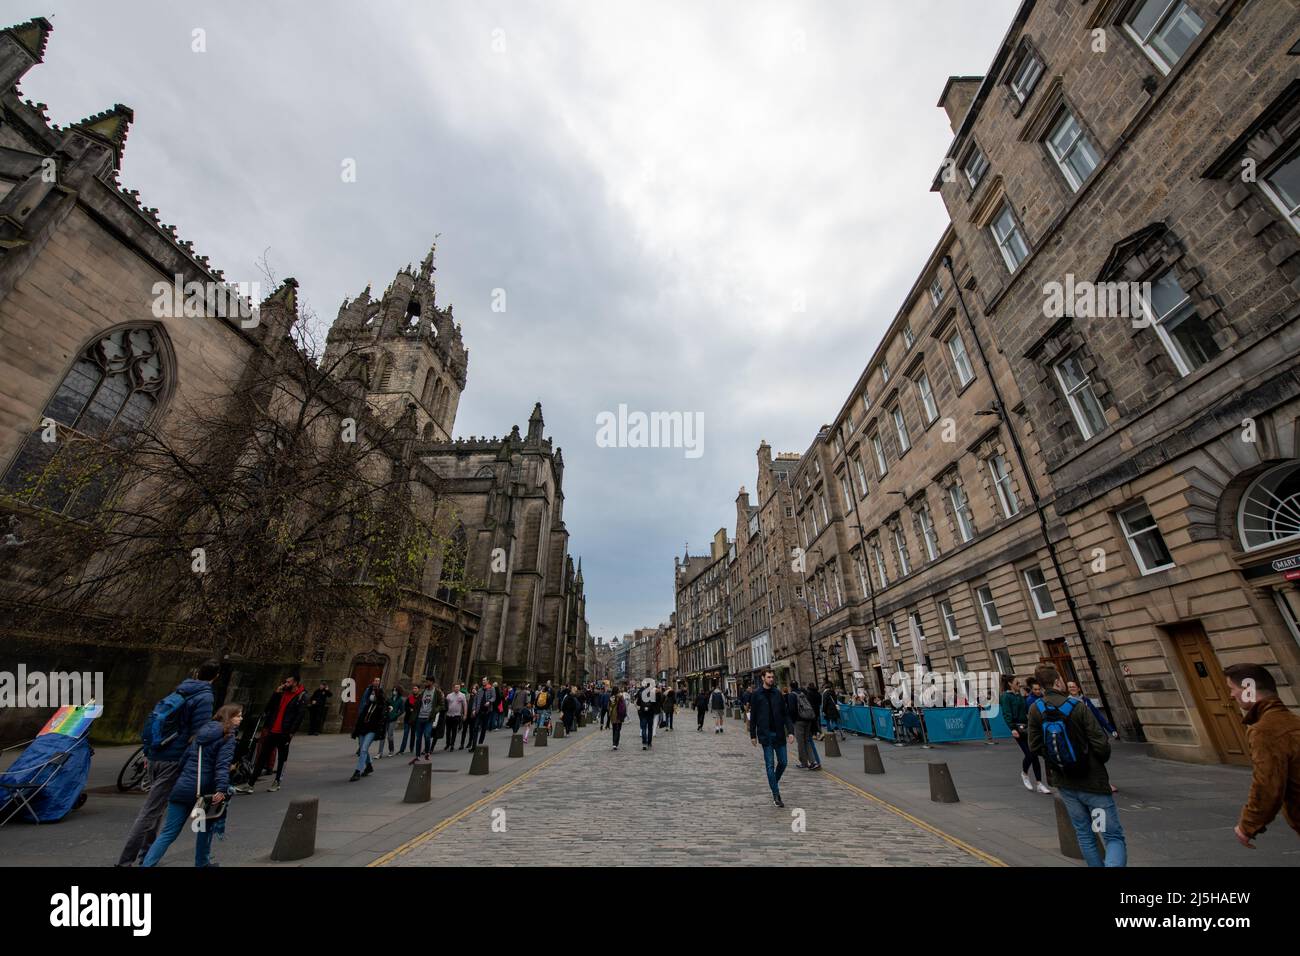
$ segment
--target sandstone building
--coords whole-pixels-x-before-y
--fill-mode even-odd
[[[287,279],[260,304],[260,323],[250,326],[225,313],[159,316],[153,308],[155,283],[190,282],[225,288],[225,277],[118,181],[132,111],[120,105],[62,129],[49,123],[42,106],[21,99],[16,84],[43,56],[52,26],[40,18],[0,31],[0,330],[15,347],[0,353],[0,489],[7,496],[44,465],[35,430],[44,419],[90,439],[145,423],[162,431],[183,426],[183,408],[220,405],[251,366],[278,362],[298,321],[297,282]],[[405,478],[411,499],[449,521],[449,548],[437,550],[397,607],[349,644],[298,659],[254,654],[228,659],[221,680],[229,699],[260,705],[268,684],[292,669],[307,681],[382,678],[386,686],[431,674],[444,683],[481,675],[506,681],[585,680],[593,666],[581,566],[571,558],[564,520],[563,457],[545,433],[540,402],[523,430],[517,425],[501,438],[452,439],[455,419],[467,383],[468,353],[450,307],[436,304],[432,249],[417,268],[401,269],[378,300],[368,290],[342,306],[329,332],[320,368],[332,370],[320,388],[338,407],[352,409],[361,433],[392,430],[403,439],[386,467]],[[133,737],[150,707],[211,648],[96,644],[94,623],[77,620],[58,630],[26,628],[16,622],[27,609],[8,604],[0,613],[3,656],[43,670],[103,670],[107,675],[107,713],[95,726],[105,736]],[[37,511],[10,495],[2,501],[7,534],[0,558],[0,599],[22,556],[25,530],[46,520],[71,520],[73,512]],[[342,707],[331,715],[334,727],[351,715]],[[5,723],[0,735],[18,737],[23,730]]]

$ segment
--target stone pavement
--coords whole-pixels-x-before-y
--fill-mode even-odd
[[[585,730],[576,747],[516,785],[488,798],[379,861],[383,865],[410,866],[438,865],[451,861],[467,866],[537,864],[621,865],[643,863],[666,865],[768,864],[982,866],[994,862],[883,806],[828,775],[789,768],[781,783],[786,809],[773,806],[764,773],[761,750],[752,747],[740,724],[729,720],[724,735],[696,731],[692,714],[684,714],[673,732],[659,732],[652,750],[642,751],[636,722],[625,725],[619,752],[612,751],[608,732]],[[801,814],[807,830],[797,833],[793,825]]]
[[[407,757],[374,761],[375,773],[353,783],[347,781],[356,765],[355,744],[347,735],[296,736],[291,746],[281,791],[266,792],[272,778],[263,776],[254,794],[234,796],[226,838],[213,843],[213,857],[223,865],[344,866],[367,864],[504,784],[580,742],[581,736],[551,742],[547,748],[526,747],[524,758],[508,759],[509,730],[489,732],[490,772],[487,776],[468,776],[469,751],[435,752],[432,757],[432,801],[421,804],[402,803],[410,771]],[[108,866],[114,864],[143,797],[119,793],[114,786],[118,772],[134,747],[95,747],[86,805],[56,824],[35,825],[14,821],[0,829],[0,866]],[[316,856],[296,863],[274,863],[268,858],[291,798],[308,795],[320,797]],[[164,866],[193,866],[193,837],[184,832],[163,859]],[[7,754],[6,766],[17,755]]]
[[[841,745],[842,758],[823,758],[826,770],[1015,866],[1083,865],[1060,854],[1053,797],[1026,791],[1019,778],[1021,754],[1014,741],[1006,740],[991,746],[979,742],[898,747],[882,741],[877,743],[887,773],[867,776],[863,768],[863,738],[850,734]],[[1300,866],[1300,839],[1280,816],[1256,842],[1256,850],[1242,848],[1231,832],[1250,787],[1251,769],[1224,765],[1200,765],[1152,758],[1145,744],[1114,742],[1108,768],[1125,834],[1129,866]],[[928,763],[947,762],[961,802],[954,804],[934,803],[929,799]]]

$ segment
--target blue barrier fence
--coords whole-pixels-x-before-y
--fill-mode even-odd
[[[928,740],[933,743],[989,739],[978,707],[955,708],[928,708],[918,711],[924,722]],[[840,703],[840,725],[846,730],[887,740],[895,740],[894,710],[887,707],[865,707]],[[1009,739],[1011,735],[1003,719],[999,715],[987,721],[993,739]]]

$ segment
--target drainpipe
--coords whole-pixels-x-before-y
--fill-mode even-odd
[[[1008,413],[1004,400],[961,290],[950,255],[945,255],[942,261],[950,276],[964,317],[995,396],[995,410],[998,417],[1006,426],[1020,467],[1032,499],[1034,510],[1039,520],[1041,535],[1048,551],[1054,571],[1061,585],[1072,621],[1104,710],[1114,725],[1114,716],[1109,704],[1104,685],[1101,680],[1093,653],[1082,624],[1071,588],[1061,566],[1056,548],[1050,537],[1044,508],[1017,433]]]

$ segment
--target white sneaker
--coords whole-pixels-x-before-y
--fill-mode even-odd
[[[1021,778],[1023,783],[1026,788],[1032,792],[1034,788],[1034,784],[1030,777],[1026,772],[1021,772]]]
[[[1043,794],[1051,794],[1054,792],[1040,781],[1036,787],[1036,792]]]
[[[241,794],[250,794],[254,792],[252,786],[248,784],[243,784],[235,787],[235,792]]]

